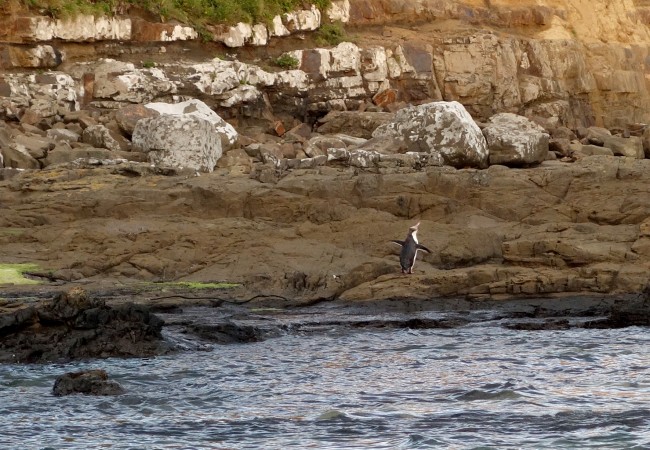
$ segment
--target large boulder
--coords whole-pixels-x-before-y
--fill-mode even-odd
[[[405,142],[408,151],[436,154],[441,156],[445,164],[459,168],[468,167],[486,168],[488,163],[488,148],[484,137],[480,129],[461,103],[455,102],[435,102],[402,109],[396,113],[392,122],[379,126],[372,134],[373,138],[396,138]]]
[[[498,164],[516,166],[541,163],[546,159],[549,148],[549,136],[543,128],[525,117],[510,113],[500,113],[491,117],[483,131],[489,150],[489,161],[491,165]]]
[[[199,171],[212,172],[217,162],[222,155],[222,145],[221,136],[210,121],[195,115],[188,114],[186,115],[164,115],[142,119],[137,122],[132,138],[133,145],[138,150],[148,153],[150,161],[155,165],[194,169]]]
[[[229,149],[237,140],[238,134],[234,127],[224,120],[205,103],[197,99],[191,99],[183,102],[170,104],[158,102],[145,104],[145,107],[150,110],[156,111],[162,115],[185,116],[197,117],[211,123],[221,139],[221,147],[225,150]]]

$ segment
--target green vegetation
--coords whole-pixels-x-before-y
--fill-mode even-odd
[[[341,22],[337,22],[329,24],[324,24],[316,31],[315,38],[316,43],[321,46],[335,46],[347,40],[351,40],[347,36],[344,28]]]
[[[27,272],[40,270],[38,266],[34,264],[0,264],[0,285],[5,284],[17,284],[22,285],[39,284],[39,281],[27,278],[23,275]]]
[[[16,228],[2,227],[4,228],[0,228],[0,237],[7,236],[20,236],[24,234],[25,230],[21,228]]]
[[[35,11],[55,17],[68,17],[80,14],[109,15],[123,14],[132,8],[142,10],[154,14],[164,21],[174,19],[187,23],[202,29],[205,24],[234,24],[238,22],[257,23],[268,22],[276,15],[294,10],[303,6],[303,0],[0,0],[0,12],[14,11],[24,9]],[[331,0],[309,0],[322,10],[329,6]]]
[[[275,60],[275,64],[281,68],[286,70],[293,69],[297,69],[299,66],[299,60],[295,57],[289,54],[283,54]]]
[[[148,60],[142,62],[142,67],[145,68],[154,68],[156,65],[156,63],[152,61]]]
[[[237,287],[241,285],[237,283],[219,282],[190,282],[180,281],[178,282],[169,282],[155,283],[156,286],[187,288],[192,289],[227,289]]]

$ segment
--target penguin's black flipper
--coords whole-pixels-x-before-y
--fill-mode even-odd
[[[405,242],[400,240],[392,240],[389,242],[395,243],[401,246],[405,246],[404,245]]]
[[[426,247],[420,244],[418,244],[417,247],[417,249],[425,251],[429,253],[432,253],[431,250],[430,250]]]

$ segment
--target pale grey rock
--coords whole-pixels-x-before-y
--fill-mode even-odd
[[[141,119],[137,123],[132,138],[133,144],[136,149],[148,153],[151,162],[158,166],[169,166],[177,168],[188,168],[205,172],[212,172],[222,154],[221,135],[216,131],[213,123],[201,117],[189,114],[178,115],[163,114],[157,117]]]
[[[350,166],[361,168],[370,168],[376,166],[380,160],[380,155],[378,152],[362,150],[354,150],[349,152],[349,159],[348,161]]]
[[[457,102],[433,102],[426,104],[405,108],[398,111],[391,122],[380,126],[372,133],[373,138],[395,138],[403,140],[407,147],[408,151],[439,154],[446,164],[459,168],[468,166],[482,168],[487,167],[488,161],[488,151],[485,139],[480,129],[463,106]]]
[[[71,111],[76,111],[80,108],[77,96],[77,84],[70,75],[60,72],[47,72],[42,74],[26,73],[3,74],[3,79],[9,95],[0,97],[0,117],[14,120],[21,118],[23,113],[29,109],[33,115],[37,115],[43,118],[48,118]]]
[[[212,124],[215,131],[221,138],[222,144],[222,148],[228,148],[236,142],[238,134],[234,127],[224,120],[205,103],[197,99],[191,99],[186,101],[177,103],[163,103],[159,102],[145,104],[146,108],[156,111],[162,115],[175,116],[181,117],[186,116],[197,117]]]
[[[338,162],[347,162],[350,157],[350,153],[347,149],[343,148],[328,148],[326,150],[327,162],[333,161]]]
[[[316,6],[312,4],[309,9],[300,10],[286,13],[282,16],[283,23],[290,32],[307,31],[312,31],[318,29],[321,24],[321,12]]]
[[[483,135],[485,136],[489,152],[489,163],[512,166],[541,163],[546,159],[549,148],[549,136],[543,128],[525,117],[510,113],[500,113],[491,117],[483,130]]]
[[[108,59],[102,61],[102,64],[95,68],[95,79],[93,97],[95,101],[109,100],[139,104],[150,102],[155,98],[165,95],[175,94],[178,88],[178,84],[168,78],[167,72],[159,68],[136,69],[132,63],[126,63]]]
[[[56,39],[81,42],[90,42],[104,40],[130,40],[132,29],[131,19],[105,16],[99,16],[80,14],[69,18],[56,19],[45,16],[36,16],[26,19],[26,30],[21,30],[21,34],[28,36],[35,41],[50,41]]]
[[[345,23],[349,22],[350,18],[351,6],[349,0],[333,0],[330,4],[326,10],[325,14],[327,18],[331,22],[340,22]]]
[[[80,138],[80,134],[68,129],[64,128],[54,128],[47,130],[47,137],[52,140],[55,141],[78,142]]]

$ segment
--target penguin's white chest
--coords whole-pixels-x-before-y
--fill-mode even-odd
[[[412,237],[415,243],[418,244],[419,244],[417,237],[417,232],[413,232],[412,235]]]

